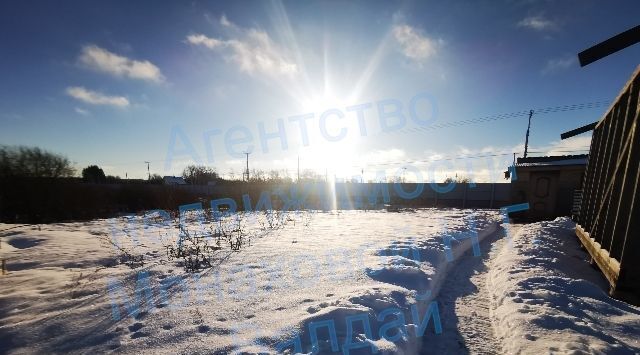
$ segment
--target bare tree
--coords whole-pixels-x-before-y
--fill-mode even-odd
[[[471,181],[471,179],[463,176],[459,177],[458,178],[457,174],[455,178],[447,177],[444,182],[444,183],[448,184],[455,183],[470,183]]]
[[[281,180],[280,173],[278,170],[270,170],[268,173],[268,180],[271,181],[277,182]]]
[[[300,179],[301,181],[312,182],[320,182],[324,181],[324,176],[320,174],[313,170],[307,169],[305,169],[301,174]]]
[[[251,172],[250,181],[255,182],[261,182],[266,181],[266,175],[264,171],[259,169],[252,169]]]
[[[0,177],[9,177],[13,176],[20,177],[48,177],[53,178],[66,177],[70,177],[75,174],[75,170],[72,166],[71,162],[64,156],[46,151],[36,147],[30,147],[20,146],[16,147],[4,146],[0,146]]]
[[[188,183],[196,185],[205,185],[212,181],[217,181],[221,179],[215,169],[204,166],[192,165],[188,165],[183,171],[182,176]]]

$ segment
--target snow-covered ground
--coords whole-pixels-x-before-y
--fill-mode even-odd
[[[292,352],[395,353],[510,353],[549,352],[638,351],[639,310],[605,296],[600,275],[586,264],[567,220],[522,226],[518,233],[512,227],[513,247],[507,247],[497,211],[421,209],[414,212],[353,211],[289,214],[283,227],[270,229],[262,214],[244,215],[243,228],[254,238],[238,252],[219,250],[213,268],[188,274],[177,260],[168,260],[165,245],[175,245],[178,234],[176,227],[153,224],[141,234],[143,223],[128,224],[119,219],[20,227],[7,231],[12,225],[0,225],[3,234],[0,258],[6,258],[9,274],[0,278],[0,352],[19,353],[229,353]],[[143,255],[144,265],[131,269],[122,257],[123,249],[135,256]]]
[[[506,245],[499,251],[489,267],[489,288],[491,295],[492,317],[497,336],[501,341],[504,353],[520,353],[535,354],[548,353],[599,354],[640,354],[640,309],[608,297],[606,281],[599,271],[593,268],[586,262],[587,257],[574,233],[575,224],[569,218],[559,218],[553,221],[535,223],[523,226],[514,234],[512,246]]]

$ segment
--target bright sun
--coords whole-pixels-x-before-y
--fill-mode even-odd
[[[313,170],[322,175],[327,174],[329,179],[335,177],[348,179],[360,172],[356,154],[358,131],[356,119],[344,109],[352,104],[331,94],[326,94],[302,102],[305,113],[315,113],[315,124],[309,127],[310,142],[309,146],[300,148],[301,168]],[[330,110],[334,110],[332,114],[327,115],[324,120],[319,117]],[[338,115],[338,111],[342,112],[342,116]]]

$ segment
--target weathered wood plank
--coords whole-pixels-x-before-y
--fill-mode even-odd
[[[617,282],[618,276],[620,272],[620,263],[615,259],[610,257],[608,252],[600,247],[602,246],[594,240],[580,225],[576,225],[576,234],[583,245],[587,250],[609,282],[611,287],[614,288]]]

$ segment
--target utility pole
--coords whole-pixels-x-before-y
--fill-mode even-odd
[[[297,182],[299,182],[300,178],[300,159],[298,154],[297,163]]]
[[[150,162],[149,161],[145,161],[146,165],[147,163],[148,176],[148,180],[150,180],[150,164],[149,166]]]
[[[249,170],[249,156],[250,152],[244,152],[244,153],[246,156],[246,181],[249,182],[250,175]]]
[[[529,114],[528,123],[528,128],[526,134],[525,144],[524,157],[525,158],[527,157],[528,147],[529,138],[531,122],[532,114],[533,116],[534,112],[533,110],[530,110]]]

